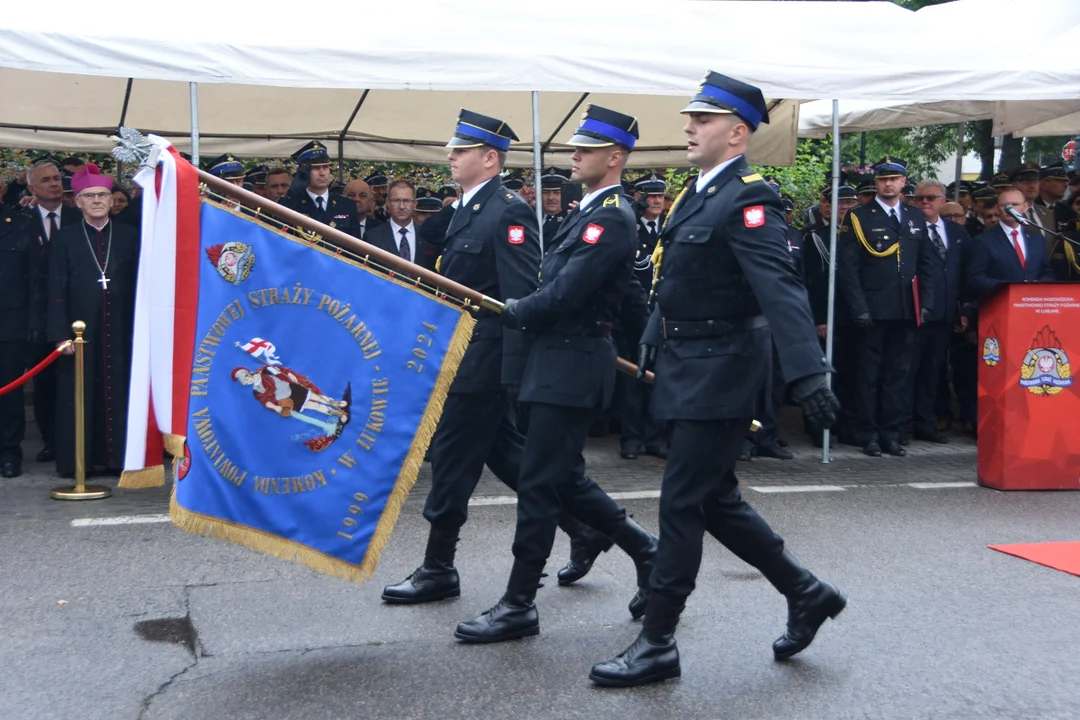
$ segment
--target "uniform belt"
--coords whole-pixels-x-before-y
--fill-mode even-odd
[[[564,334],[604,337],[610,336],[613,328],[613,324],[609,322],[596,321],[591,323],[575,322],[567,322],[557,323],[552,329],[556,332],[566,333]]]
[[[748,318],[727,320],[711,319],[707,320],[679,321],[667,319],[662,319],[663,338],[697,338],[716,337],[739,331],[746,331],[764,327],[768,324],[764,315],[758,315]]]

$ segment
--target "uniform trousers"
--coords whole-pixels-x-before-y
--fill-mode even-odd
[[[35,419],[38,425],[44,445],[50,448],[55,448],[56,444],[57,386],[58,381],[57,368],[58,363],[53,363],[41,371],[33,380],[33,384]],[[54,346],[48,345],[41,345],[34,348],[33,364],[37,363],[53,351]]]
[[[875,321],[871,328],[854,333],[854,390],[856,429],[861,443],[899,440],[901,426],[909,414],[909,376],[913,343],[913,327],[911,321],[895,320]]]
[[[590,426],[596,414],[594,410],[559,406],[542,403],[531,403],[530,428],[526,439],[518,488],[518,516],[513,548],[514,557],[524,564],[543,567],[549,557],[560,517],[567,513],[590,527],[607,535],[615,535],[625,523],[626,513],[595,482],[584,476],[585,463],[583,453]]]
[[[21,465],[22,457],[21,444],[25,435],[25,397],[23,387],[19,387],[0,397],[0,463],[9,462]],[[26,343],[21,341],[0,342],[0,388],[17,379],[26,368]]]
[[[758,418],[761,423],[761,428],[756,432],[752,432],[747,436],[751,444],[760,448],[778,447],[780,438],[779,433],[779,413],[784,401],[786,386],[784,382],[776,349],[774,344],[772,350],[772,372],[759,393],[758,400]]]
[[[526,438],[514,427],[512,404],[505,390],[479,393],[451,393],[447,395],[441,419],[432,440],[430,456],[432,465],[433,482],[426,501],[423,515],[432,526],[449,533],[455,533],[466,523],[469,501],[486,464],[497,478],[513,490],[518,489]],[[565,513],[558,518],[558,526],[572,537],[586,531],[576,519]],[[602,493],[592,480],[584,477],[585,466],[583,458],[573,469],[582,484],[593,487]]]
[[[978,416],[978,366],[981,349],[973,342],[966,338],[966,334],[954,334],[952,341],[951,356],[953,388],[957,396],[960,422],[976,423]]]
[[[932,433],[934,429],[938,392],[944,366],[946,362],[952,327],[949,322],[926,322],[914,332],[913,357],[909,387],[909,405],[913,410],[913,414],[916,433]]]
[[[654,418],[650,411],[651,385],[641,380],[629,379],[625,385],[625,393],[621,427],[621,448],[636,451],[642,446],[648,449],[663,449],[667,447],[666,428],[665,423]]]
[[[783,554],[784,542],[741,496],[733,469],[740,450],[740,446],[751,418],[727,420],[677,420],[673,422],[671,447],[661,487],[659,550],[650,582],[651,589],[675,600],[685,600],[694,589],[701,561],[703,538],[706,531],[743,561],[755,567],[767,565]]]

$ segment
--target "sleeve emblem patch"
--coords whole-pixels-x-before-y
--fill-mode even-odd
[[[744,223],[747,228],[756,228],[765,225],[765,215],[763,206],[752,206],[744,209]]]
[[[595,244],[600,238],[605,229],[600,226],[595,224],[589,224],[585,230],[582,239],[588,244]]]
[[[517,245],[524,243],[525,239],[525,231],[524,226],[509,226],[508,231],[508,241],[510,244]]]

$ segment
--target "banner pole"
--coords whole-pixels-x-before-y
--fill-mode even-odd
[[[835,98],[832,102],[832,134],[833,146],[831,188],[831,216],[829,242],[829,276],[827,302],[826,362],[831,366],[833,361],[834,348],[836,276],[836,252],[838,227],[843,218],[838,218],[838,195],[841,158],[841,140],[839,124],[839,102]],[[829,429],[822,429],[822,464],[830,464],[830,451],[831,433]],[[831,388],[833,387],[833,374],[826,374],[826,381]]]
[[[84,346],[86,342],[83,337],[86,327],[84,321],[75,321],[72,326],[75,335],[74,346],[74,390],[75,436],[74,440],[75,458],[75,485],[71,487],[61,487],[53,489],[50,494],[53,499],[64,500],[88,500],[108,498],[111,494],[110,488],[104,486],[86,485],[85,431],[85,407]]]
[[[542,171],[542,159],[540,133],[539,97],[538,91],[532,91],[533,150],[534,162],[534,177],[535,211],[538,224],[538,233],[541,238],[541,253],[544,249],[543,227],[544,221],[542,195],[542,189],[540,180]]]

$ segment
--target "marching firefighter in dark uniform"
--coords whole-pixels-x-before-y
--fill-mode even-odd
[[[666,423],[655,420],[649,409],[650,386],[642,380],[627,378],[621,426],[620,455],[623,459],[634,460],[643,449],[646,454],[666,459],[667,455]],[[666,182],[654,173],[634,183],[635,194],[640,197],[635,204],[637,211],[637,240],[634,263],[635,274],[643,287],[651,288],[653,269],[652,256],[658,241],[665,196],[667,191]],[[627,339],[628,356],[633,356],[641,335]]]
[[[616,370],[616,351],[611,336],[612,326],[630,286],[636,238],[634,214],[620,184],[621,172],[638,136],[637,119],[599,106],[589,106],[569,144],[575,147],[571,181],[585,183],[588,193],[554,238],[541,266],[540,289],[507,303],[502,318],[508,328],[527,331],[533,339],[521,383],[520,401],[530,405],[530,420],[518,488],[518,522],[513,546],[514,562],[504,596],[490,609],[472,620],[459,624],[455,636],[466,642],[497,642],[539,634],[539,619],[534,601],[552,546],[559,516],[566,512],[609,536],[636,561],[639,585],[646,583],[655,553],[655,539],[627,518],[625,511],[577,469],[584,465],[583,451],[593,417],[611,402]]]
[[[511,420],[512,394],[520,384],[526,357],[526,342],[522,332],[504,328],[496,314],[481,310],[468,348],[451,387],[430,450],[433,478],[423,514],[431,526],[423,564],[402,582],[385,588],[381,599],[391,604],[416,604],[460,596],[460,578],[454,563],[460,530],[467,520],[468,501],[486,464],[498,478],[514,490],[518,487],[525,441]],[[517,138],[509,126],[500,120],[462,109],[455,132],[449,143],[451,172],[461,187],[461,195],[441,244],[440,274],[498,300],[526,296],[536,288],[540,251],[536,215],[519,196],[505,188],[498,178],[511,142]],[[572,544],[599,548],[592,557],[616,542],[634,552],[641,537],[649,545],[653,538],[627,517],[609,540],[564,513],[558,523],[571,537]],[[589,495],[607,496],[584,473],[584,460],[572,469],[578,485]],[[636,617],[644,611],[645,593],[640,590],[631,602],[630,613]],[[635,559],[644,568],[651,568],[652,554],[645,551]],[[443,211],[425,225],[433,224]]]
[[[933,305],[934,248],[929,238],[925,216],[921,210],[904,203],[900,193],[906,182],[906,162],[886,156],[874,166],[877,194],[874,200],[849,212],[842,222],[838,237],[837,285],[852,315],[856,330],[853,336],[856,434],[866,456],[880,457],[883,452],[895,456],[907,455],[900,443],[902,425],[908,416],[908,377],[912,361],[915,325],[931,317]]]
[[[299,165],[298,175],[304,175],[308,178],[306,187],[293,189],[281,200],[281,204],[304,215],[358,238],[362,235],[360,220],[357,216],[355,202],[330,191],[332,175],[330,158],[324,145],[316,140],[306,144],[291,156]]]
[[[772,645],[776,659],[784,660],[807,647],[822,623],[842,610],[847,601],[836,589],[808,572],[785,549],[783,541],[741,497],[733,469],[761,389],[771,373],[771,342],[775,342],[783,373],[808,416],[819,426],[829,427],[838,405],[825,380],[829,369],[820,348],[805,294],[789,256],[781,198],[747,164],[745,155],[753,131],[769,117],[760,89],[716,73],[709,73],[685,110],[689,161],[702,171],[673,206],[660,238],[662,248],[649,327],[639,349],[639,374],[656,362],[652,407],[655,417],[673,422],[672,437],[660,498],[660,546],[642,630],[637,640],[614,659],[594,666],[590,678],[601,685],[633,686],[679,676],[679,654],[673,635],[685,602],[693,590],[702,555],[702,539],[706,530],[736,555],[759,570],[789,601],[788,631]]]

